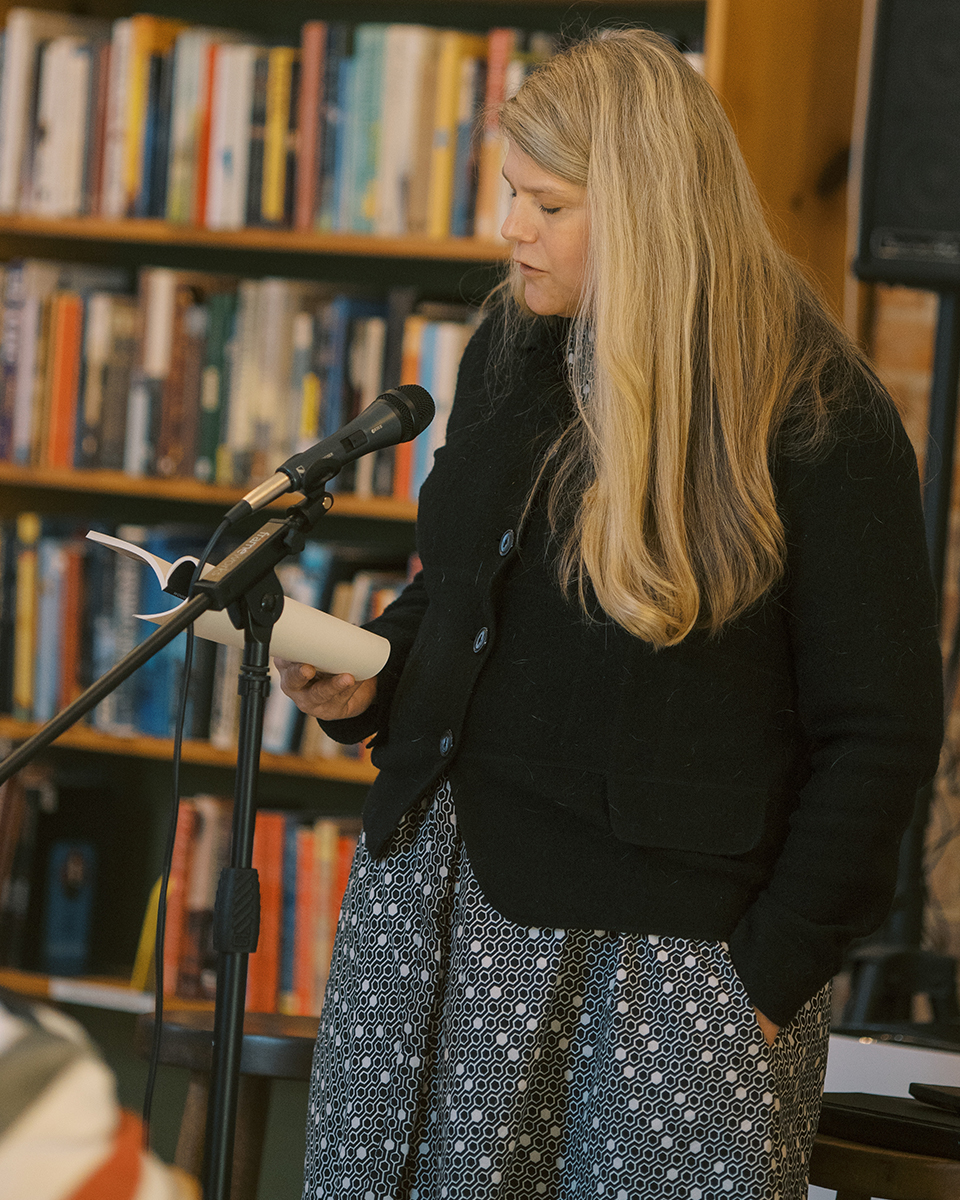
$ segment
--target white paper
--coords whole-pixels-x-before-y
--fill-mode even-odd
[[[384,667],[391,647],[386,639],[285,596],[283,611],[271,634],[271,654],[277,657],[310,664],[322,672],[333,674],[348,673],[360,682],[375,675]],[[172,565],[137,545],[91,530],[87,537],[151,567],[163,587],[177,566],[185,562],[196,565],[196,558],[182,558]],[[230,646],[243,647],[245,634],[235,628],[226,612],[206,611],[193,622],[196,635]],[[135,614],[140,618],[158,625],[165,624],[183,605],[185,601],[171,610],[153,614]],[[213,569],[207,566],[204,575]]]

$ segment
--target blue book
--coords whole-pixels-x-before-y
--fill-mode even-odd
[[[335,149],[333,194],[331,200],[331,229],[339,231],[349,230],[350,186],[352,179],[352,157],[354,152],[357,105],[354,92],[355,74],[355,59],[345,56],[340,62],[337,87],[339,108]]]
[[[342,117],[343,99],[340,90],[342,79],[341,64],[348,54],[350,30],[344,22],[330,22],[327,27],[326,50],[322,84],[323,96],[320,118],[322,126],[319,172],[314,222],[318,229],[330,230],[334,228],[336,167]]]
[[[355,121],[352,127],[355,140],[353,155],[353,176],[350,197],[350,229],[360,232],[373,232],[375,222],[376,189],[380,155],[380,130],[385,48],[387,25],[379,23],[364,23],[357,26],[355,37],[355,68],[354,103],[356,107]]]
[[[43,934],[43,965],[46,972],[56,975],[79,975],[86,970],[89,963],[93,908],[97,870],[97,852],[93,843],[86,840],[61,840],[53,843],[48,856]]]
[[[456,133],[451,214],[451,236],[466,237],[472,235],[477,183],[476,149],[477,145],[477,115],[484,101],[486,65],[482,59],[472,57],[463,60],[458,108],[458,121]]]
[[[62,614],[66,558],[63,538],[49,534],[41,537],[38,543],[38,582],[37,631],[35,647],[33,719],[42,722],[50,720],[57,713],[60,688],[61,649],[63,638],[63,619]]]
[[[420,363],[418,374],[420,385],[433,395],[434,387],[434,373],[438,332],[437,322],[428,322],[423,329],[421,344]],[[417,496],[420,488],[428,473],[432,462],[432,444],[429,431],[417,438],[414,443],[411,477],[411,494]]]

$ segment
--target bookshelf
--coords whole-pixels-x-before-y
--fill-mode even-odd
[[[606,19],[704,32],[706,74],[728,109],[773,222],[788,247],[808,265],[839,313],[846,279],[844,157],[850,141],[861,0],[809,0],[797,5],[773,5],[767,0],[671,0],[557,5],[545,0],[442,6],[434,0],[355,3],[338,9],[295,1],[265,6],[249,0],[172,0],[135,7],[121,0],[88,0],[69,9],[110,19],[142,10],[214,25],[240,27],[293,42],[303,21],[316,17],[351,21],[413,21],[484,29],[500,24],[568,31]],[[284,228],[206,229],[154,219],[49,218],[25,214],[0,214],[0,261],[23,255],[126,265],[162,265],[334,281],[350,278],[417,284],[440,299],[456,298],[494,279],[507,250],[499,241],[488,239],[308,232]],[[0,464],[0,517],[26,511],[122,515],[124,520],[204,520],[212,528],[218,515],[246,490],[176,480],[133,477],[117,472]],[[292,806],[302,802],[303,781],[337,786],[335,805],[350,790],[355,812],[373,770],[365,762],[265,754],[261,763],[274,795],[289,791]],[[416,505],[410,501],[339,494],[321,536],[390,539],[412,548]],[[147,776],[169,760],[172,744],[165,738],[115,737],[78,727],[62,737],[52,751],[103,762],[139,760]],[[183,760],[207,781],[218,777],[226,791],[233,755],[201,743],[187,742]],[[15,741],[28,736],[37,726],[0,717],[0,738]],[[0,0],[0,21],[12,5]]]

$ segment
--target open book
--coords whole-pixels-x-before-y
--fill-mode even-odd
[[[277,657],[310,664],[320,671],[332,674],[349,673],[360,681],[376,675],[386,663],[391,647],[386,639],[285,596],[283,611],[271,634],[271,654]],[[151,567],[164,589],[176,572],[185,590],[197,562],[196,558],[182,558],[171,564],[137,545],[96,531],[89,531],[86,537]],[[234,627],[226,611],[206,611],[193,622],[196,635],[222,644],[240,647],[244,646],[244,633]],[[140,618],[162,626],[183,604],[167,611],[153,614],[135,614]],[[204,573],[214,568],[207,566]]]

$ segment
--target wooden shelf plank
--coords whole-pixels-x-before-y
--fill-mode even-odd
[[[0,486],[105,495],[137,497],[228,508],[242,498],[246,490],[184,479],[165,479],[150,477],[136,477],[113,471],[83,471],[49,467],[27,467],[0,461]],[[399,500],[388,497],[367,497],[344,493],[334,493],[333,514],[387,520],[412,521],[416,518],[417,506],[415,501]],[[286,507],[300,500],[300,495],[290,495],[275,502],[275,507]]]
[[[155,1007],[154,994],[137,990],[121,979],[96,977],[62,977],[12,968],[0,968],[0,985],[20,995],[60,1002],[78,1004],[90,1007],[135,1013],[153,1012]],[[177,997],[166,999],[165,1009],[184,1009],[208,1011],[214,1009],[211,1001],[193,1001]]]
[[[59,736],[54,745],[95,753],[161,760],[172,760],[173,740],[139,735],[126,737],[108,734],[84,725],[76,725]],[[367,785],[376,778],[376,770],[368,761],[343,757],[323,758],[306,758],[296,755],[279,755],[262,752],[260,762],[261,768],[265,773],[327,779]],[[232,768],[236,765],[236,749],[221,750],[205,742],[184,741],[182,757],[183,762]],[[37,723],[20,721],[7,716],[0,716],[0,737],[19,742],[31,736],[42,727]]]
[[[113,243],[209,247],[226,251],[235,250],[306,254],[480,262],[497,262],[507,258],[509,249],[505,242],[476,238],[431,238],[423,236],[384,237],[370,234],[305,232],[288,229],[249,228],[234,230],[214,230],[172,223],[158,219],[138,219],[110,220],[94,217],[47,218],[28,214],[0,214],[0,234],[67,240],[84,240]]]

